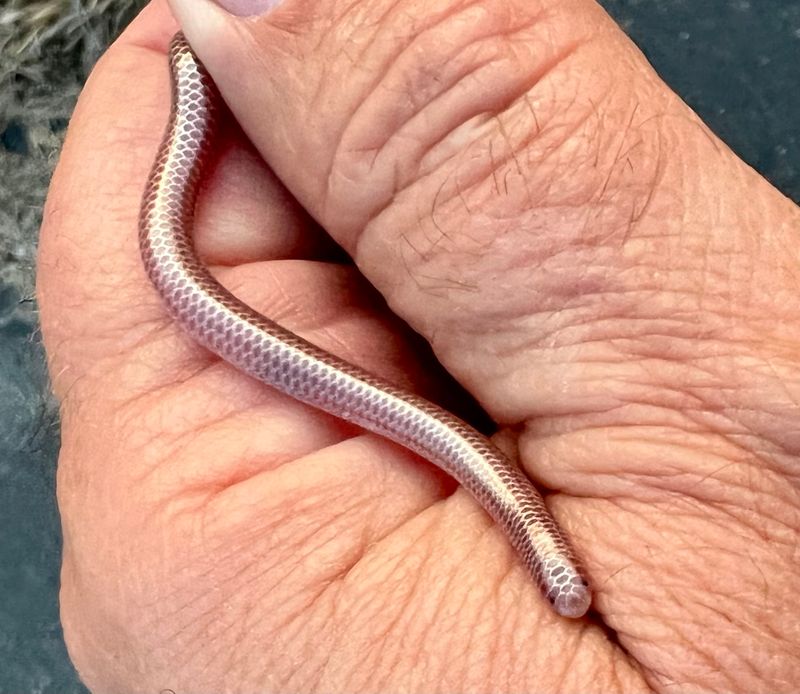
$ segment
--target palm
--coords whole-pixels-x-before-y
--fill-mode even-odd
[[[625,360],[586,351],[545,334],[534,335],[523,348],[497,329],[508,316],[541,310],[513,302],[531,294],[527,276],[504,267],[502,254],[476,256],[446,233],[445,266],[432,246],[413,282],[386,282],[398,260],[373,227],[356,247],[344,228],[335,233],[431,341],[448,366],[505,423],[501,444],[519,451],[522,463],[552,490],[551,505],[587,564],[595,589],[596,622],[569,622],[551,614],[497,529],[464,491],[419,458],[251,381],[196,346],[169,321],[140,268],[134,232],[142,186],[164,121],[168,97],[163,54],[134,47],[143,37],[162,46],[174,27],[156,6],[109,56],[89,87],[81,115],[92,127],[74,126],[52,193],[42,245],[42,312],[56,390],[64,400],[64,438],[59,485],[65,532],[63,613],[69,646],[84,676],[111,691],[332,690],[605,691],[664,687],[675,682],[700,688],[741,681],[751,690],[762,680],[758,667],[744,667],[753,650],[790,653],[791,633],[778,611],[795,599],[787,576],[792,555],[773,541],[791,504],[780,473],[781,455],[764,464],[696,413],[696,398],[674,399],[666,374],[653,364],[653,343]],[[331,263],[331,245],[286,197],[237,128],[231,126],[197,216],[198,245],[225,285],[250,304],[324,348],[438,400],[452,400],[451,390],[406,328],[393,319],[352,265]],[[462,303],[433,286],[462,261],[478,276],[503,276],[501,298],[483,290]],[[793,655],[772,658],[769,682],[790,677]],[[729,370],[724,352],[703,361],[704,375]],[[789,417],[777,384],[766,382],[776,416]],[[347,218],[334,199],[318,217]],[[419,288],[431,291],[429,304],[408,301]],[[695,365],[674,356],[673,367],[694,375]],[[513,251],[525,253],[525,238],[511,232]],[[448,224],[461,230],[472,221],[455,213]],[[580,384],[602,383],[602,394]],[[92,269],[64,275],[62,267]],[[649,223],[667,226],[668,214]]]

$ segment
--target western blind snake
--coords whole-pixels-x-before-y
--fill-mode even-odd
[[[220,98],[213,81],[180,33],[171,44],[172,105],[167,130],[145,190],[140,219],[140,247],[146,271],[174,319],[197,341],[251,376],[295,398],[394,441],[428,459],[465,486],[502,529],[556,612],[575,619],[586,613],[592,597],[573,552],[536,489],[524,474],[483,435],[450,413],[420,397],[400,389],[312,345],[242,303],[220,285],[196,257],[191,237],[198,186],[214,140]]]

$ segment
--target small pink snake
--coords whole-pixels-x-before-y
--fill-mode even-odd
[[[195,255],[191,236],[198,186],[215,137],[220,98],[213,81],[180,33],[173,40],[169,53],[174,95],[167,130],[145,190],[140,219],[140,247],[146,271],[174,319],[198,342],[251,376],[295,398],[394,441],[428,459],[464,486],[504,531],[550,604],[562,616],[577,618],[587,613],[592,597],[575,556],[542,499],[527,477],[483,435],[450,413],[420,397],[400,389],[320,349],[278,325],[235,298],[215,280]]]

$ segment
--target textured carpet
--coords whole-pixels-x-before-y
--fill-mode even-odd
[[[45,193],[74,103],[85,77],[110,40],[133,15],[136,3],[130,0],[6,0],[0,6],[0,529],[0,694],[85,693],[66,654],[59,623],[57,598],[61,540],[54,496],[55,463],[58,447],[57,409],[48,391],[32,295],[36,241]]]
[[[0,591],[0,694],[69,693],[85,692],[68,661],[61,634],[57,603],[60,539],[54,496],[54,474],[58,440],[57,412],[47,390],[32,294],[35,245],[47,183],[79,88],[100,53],[141,4],[140,0],[0,0],[0,295]],[[800,0],[603,0],[603,4],[639,44],[662,75],[736,151],[796,201],[800,201],[800,176],[798,60],[800,49]]]

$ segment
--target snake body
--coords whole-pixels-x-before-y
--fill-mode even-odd
[[[194,253],[191,233],[199,183],[213,144],[221,99],[215,84],[182,35],[178,33],[169,48],[173,100],[167,131],[146,186],[140,219],[140,249],[147,273],[174,319],[198,342],[251,376],[295,398],[390,439],[430,460],[465,487],[503,530],[549,602],[560,615],[580,618],[588,608],[592,597],[573,552],[536,489],[524,474],[483,435],[455,416],[423,398],[400,389],[320,349],[283,328],[238,300],[215,280]]]

